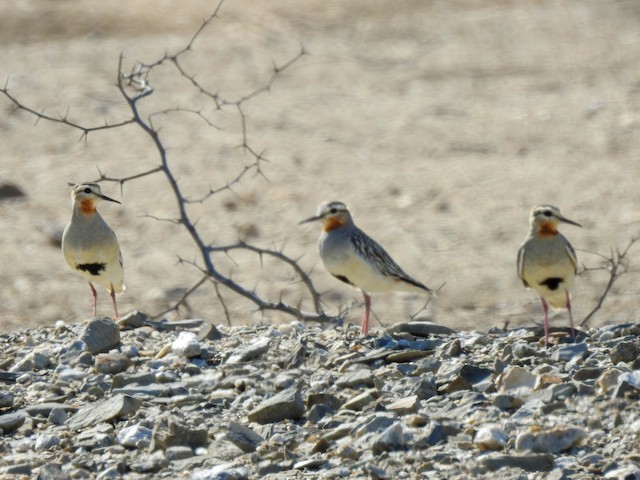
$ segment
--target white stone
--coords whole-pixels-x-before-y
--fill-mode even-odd
[[[497,425],[486,425],[478,429],[475,436],[474,441],[475,444],[479,450],[500,450],[504,448],[508,442],[509,436],[507,432],[501,427]]]
[[[525,395],[533,391],[537,381],[537,376],[525,368],[517,366],[513,366],[506,369],[498,378],[496,383],[498,393],[503,394],[507,393],[514,396]]]
[[[172,352],[177,355],[189,358],[197,356],[201,353],[201,346],[195,333],[186,331],[181,331],[178,335],[177,339],[172,343]]]
[[[152,436],[152,430],[139,425],[132,425],[134,426],[125,427],[117,434],[116,439],[118,443],[126,447],[145,448],[150,445]]]

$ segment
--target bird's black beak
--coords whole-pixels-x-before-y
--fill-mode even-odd
[[[113,202],[120,204],[122,203],[118,201],[107,196],[101,194],[98,196],[104,200],[105,200]]]

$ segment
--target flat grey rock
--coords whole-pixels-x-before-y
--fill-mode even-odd
[[[495,471],[507,468],[516,468],[521,469],[527,472],[531,472],[550,471],[554,466],[554,459],[552,455],[548,454],[511,455],[503,454],[492,454],[484,457],[479,461],[490,471]]]
[[[372,387],[374,386],[373,375],[371,370],[367,368],[361,368],[354,371],[345,373],[344,375],[336,380],[336,385],[341,388],[350,387],[363,386]]]
[[[297,388],[293,387],[276,394],[265,400],[247,415],[249,420],[260,424],[278,422],[287,419],[296,420],[301,418],[304,414],[304,405],[300,390]]]
[[[50,402],[45,402],[43,403],[37,404],[24,407],[22,410],[29,414],[31,416],[37,416],[48,417],[52,411],[56,409],[60,409],[66,412],[75,412],[79,409],[75,406],[64,403]]]
[[[151,322],[151,318],[147,315],[136,310],[125,315],[118,319],[116,323],[121,330],[132,329],[140,328]]]
[[[227,428],[227,431],[224,437],[226,440],[232,442],[246,453],[254,452],[260,443],[264,441],[263,437],[250,428],[237,422],[231,422]]]
[[[80,409],[67,421],[66,425],[72,430],[76,431],[98,423],[111,421],[111,420],[124,417],[133,413],[140,407],[141,401],[132,397],[122,394],[118,394],[95,405],[90,404]]]
[[[235,350],[227,360],[226,363],[231,364],[235,364],[249,361],[257,358],[269,350],[271,339],[266,337],[263,337],[258,339],[246,346]]]
[[[457,333],[455,330],[449,327],[426,321],[417,321],[413,322],[404,322],[395,324],[386,330],[391,333],[399,332],[403,332],[422,337],[428,337],[432,335],[453,335]]]
[[[25,412],[19,411],[17,412],[0,415],[0,428],[5,434],[13,431],[20,427],[25,421],[28,415]]]

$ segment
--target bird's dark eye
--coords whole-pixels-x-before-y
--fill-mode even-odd
[[[551,217],[553,214],[554,213],[550,210],[546,210],[542,213],[547,217]]]
[[[84,189],[84,193],[88,193],[87,194],[91,193],[91,189],[87,187],[87,188]]]
[[[330,211],[331,214],[336,214],[338,210],[336,209],[338,208],[333,207],[335,208],[331,208]]]

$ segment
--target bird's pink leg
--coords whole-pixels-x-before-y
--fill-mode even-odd
[[[567,306],[571,329],[571,334],[572,338],[576,339],[576,334],[575,332],[573,319],[571,303],[571,297],[569,291],[566,291]]]
[[[115,314],[115,318],[118,319],[119,317],[117,309],[115,294],[114,288],[112,283],[109,285],[111,286],[110,291],[110,295],[113,303]]]
[[[91,282],[89,282],[89,286],[91,290],[93,299],[93,316],[95,317],[97,314],[97,293],[94,287]]]
[[[361,329],[361,333],[365,335],[368,333],[371,302],[371,297],[366,292],[362,291],[364,299],[364,305],[365,309],[362,321]]]
[[[549,334],[549,330],[548,309],[548,305],[544,299],[545,298],[541,298],[542,303],[544,312],[544,319],[545,341],[545,346],[548,346]]]

